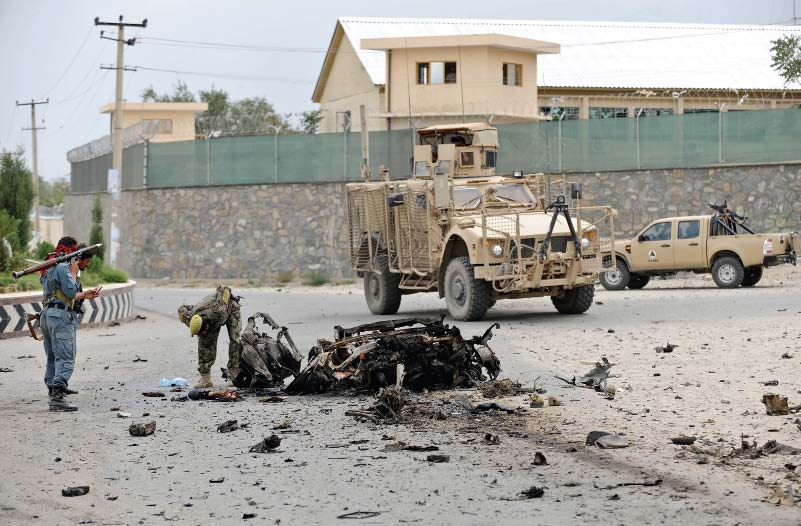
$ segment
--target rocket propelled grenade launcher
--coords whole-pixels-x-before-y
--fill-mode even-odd
[[[12,272],[12,276],[16,280],[22,277],[39,271],[48,269],[55,266],[60,263],[65,262],[69,262],[76,258],[80,258],[85,253],[89,253],[98,250],[104,245],[100,243],[83,248],[43,262],[20,271]]]

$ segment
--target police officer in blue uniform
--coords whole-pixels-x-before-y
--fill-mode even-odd
[[[74,411],[79,408],[67,403],[64,398],[67,393],[68,383],[74,369],[76,350],[75,331],[80,307],[76,303],[82,300],[95,298],[99,296],[100,287],[82,292],[79,280],[79,271],[87,268],[92,255],[84,252],[80,257],[73,258],[69,263],[64,262],[49,270],[43,284],[45,303],[40,319],[40,326],[42,330],[48,361],[44,379],[49,389],[49,410],[54,411]]]

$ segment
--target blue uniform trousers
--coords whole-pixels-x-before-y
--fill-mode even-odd
[[[49,388],[66,389],[74,369],[76,353],[76,313],[69,310],[63,310],[49,306],[42,313],[40,319],[40,325],[43,335],[47,361],[44,381]]]

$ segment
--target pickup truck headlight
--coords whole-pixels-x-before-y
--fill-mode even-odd
[[[497,257],[501,257],[503,254],[503,250],[504,252],[503,246],[499,244],[496,244],[492,245],[491,250],[494,256]]]

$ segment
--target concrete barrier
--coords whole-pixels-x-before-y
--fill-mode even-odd
[[[83,316],[79,317],[79,327],[101,326],[113,322],[121,322],[131,320],[135,315],[134,295],[135,281],[128,281],[127,283],[111,284],[104,285],[99,298],[84,301],[85,310]],[[26,314],[42,312],[42,291],[31,291],[6,294],[0,294],[0,339],[30,335],[26,321]],[[38,319],[33,326],[39,329]]]

